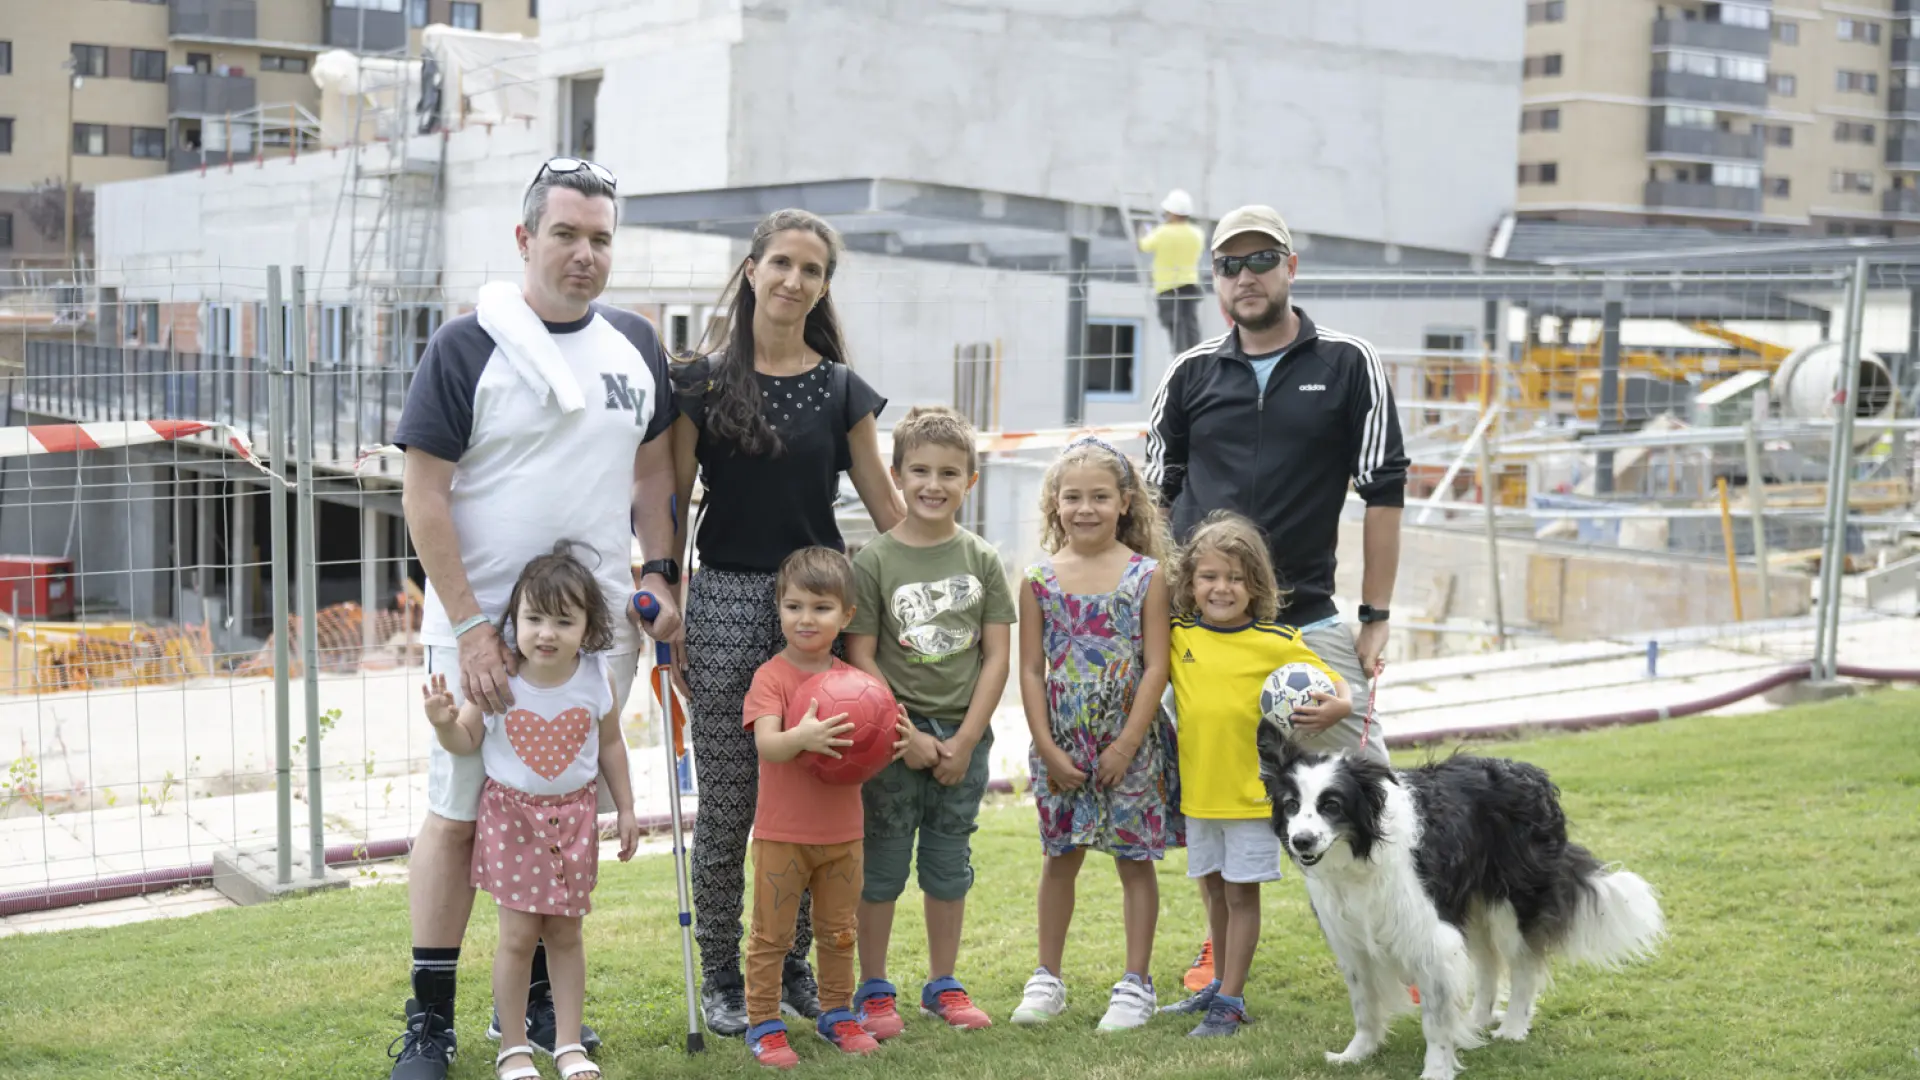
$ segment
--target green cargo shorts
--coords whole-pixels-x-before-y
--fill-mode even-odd
[[[915,770],[896,760],[864,785],[865,870],[862,900],[872,903],[891,903],[903,893],[918,839],[918,882],[925,895],[944,901],[963,899],[973,883],[969,838],[977,828],[978,811],[987,786],[993,734],[989,727],[975,748],[963,779],[951,787],[941,784],[930,770]],[[955,734],[960,726],[911,715],[915,727],[943,741]]]

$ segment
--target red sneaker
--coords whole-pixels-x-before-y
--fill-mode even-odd
[[[972,1003],[963,986],[951,975],[926,984],[922,992],[921,1011],[925,1014],[942,1020],[951,1027],[962,1030],[976,1030],[991,1027],[991,1021],[987,1014]]]
[[[1206,988],[1215,979],[1215,967],[1213,946],[1210,937],[1204,941],[1199,953],[1183,979],[1183,984],[1190,993],[1197,994]]]
[[[901,1034],[906,1026],[896,1007],[896,989],[889,981],[874,979],[864,984],[854,997],[854,1012],[861,1027],[876,1040],[885,1040]]]
[[[787,1028],[783,1021],[775,1019],[754,1026],[746,1032],[747,1045],[757,1062],[763,1066],[778,1068],[792,1068],[798,1065],[799,1057],[789,1045]]]
[[[875,1038],[861,1026],[850,1010],[836,1009],[824,1014],[817,1023],[817,1031],[821,1037],[844,1052],[851,1054],[864,1055],[877,1051],[879,1045]]]

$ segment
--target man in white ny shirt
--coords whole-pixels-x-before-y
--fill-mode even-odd
[[[490,714],[507,709],[514,654],[498,632],[509,592],[524,565],[563,537],[582,542],[599,557],[594,571],[616,616],[617,638],[607,661],[622,709],[635,677],[642,636],[630,602],[637,587],[655,595],[663,608],[650,629],[663,640],[678,635],[678,565],[672,560],[674,469],[667,431],[674,416],[667,362],[652,326],[635,314],[595,303],[607,283],[617,213],[614,176],[596,163],[559,157],[544,164],[524,196],[516,240],[525,265],[522,283],[483,286],[478,311],[449,321],[432,337],[413,377],[395,441],[405,449],[403,510],[428,582],[422,634],[430,672],[449,674],[460,698],[478,701]],[[480,755],[450,756],[430,736],[429,811],[413,847],[409,879],[414,989],[391,1080],[444,1080],[456,1046],[453,1030],[455,969],[475,893],[469,877],[475,817],[485,774]],[[598,1047],[591,1028],[556,1038],[543,949],[535,952],[525,1039],[545,1049],[575,1041]],[[630,535],[639,537],[645,562],[637,575],[629,568]]]

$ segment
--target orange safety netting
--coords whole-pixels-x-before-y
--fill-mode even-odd
[[[213,673],[213,647],[205,625],[153,626],[136,623],[94,624],[64,623],[19,624],[7,635],[0,665],[10,677],[5,688],[15,693],[53,692],[176,682]]]
[[[371,651],[364,633],[363,610],[358,603],[348,602],[330,606],[316,612],[318,664],[321,671],[357,673],[365,664],[399,664],[418,661],[421,648],[416,636],[421,624],[421,608],[403,595],[400,610],[382,609],[374,613]],[[259,652],[236,667],[232,673],[240,677],[274,675],[274,640],[271,636]],[[304,675],[300,618],[289,616],[290,676]]]

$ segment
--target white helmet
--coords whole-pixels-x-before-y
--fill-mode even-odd
[[[1161,205],[1161,209],[1167,213],[1185,217],[1191,217],[1193,213],[1193,201],[1188,192],[1182,189],[1172,189]]]

